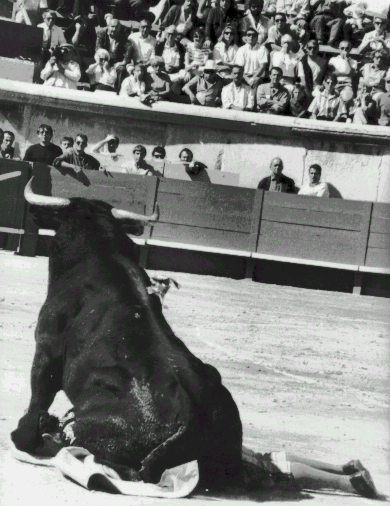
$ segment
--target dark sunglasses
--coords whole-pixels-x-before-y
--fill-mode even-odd
[[[282,18],[277,18],[279,19],[275,19],[276,24],[277,23],[282,22],[285,20]]]
[[[385,25],[385,22],[377,22],[379,21],[373,23],[376,25],[382,26]]]
[[[80,145],[82,145],[87,144],[83,141],[76,141],[75,144]]]
[[[247,36],[250,37],[257,37],[258,35],[257,33],[251,32],[252,33],[247,33]]]

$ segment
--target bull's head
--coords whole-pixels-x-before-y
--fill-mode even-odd
[[[118,220],[126,226],[128,233],[135,235],[142,235],[144,224],[151,224],[157,222],[159,218],[159,208],[157,203],[156,208],[153,214],[149,216],[136,213],[126,210],[113,207],[107,203],[95,201],[89,201],[86,199],[75,198],[71,199],[58,197],[40,195],[34,192],[32,187],[34,175],[25,187],[24,194],[26,200],[32,205],[39,209],[50,209],[61,214],[61,210],[65,212],[76,205],[83,205],[86,211],[89,206],[92,214],[96,214],[101,209],[106,215],[109,211],[112,217]]]

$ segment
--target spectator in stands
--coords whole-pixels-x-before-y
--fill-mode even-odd
[[[335,93],[335,90],[337,79],[334,74],[329,74],[324,81],[324,85],[325,89],[316,96],[310,105],[309,110],[312,119],[337,122],[346,120],[347,116],[347,111],[344,102],[340,96]]]
[[[53,130],[51,126],[46,124],[41,124],[38,129],[37,132],[39,139],[39,143],[30,146],[26,151],[23,159],[24,161],[45,163],[49,165],[52,165],[55,158],[62,155],[62,151],[60,147],[56,145],[51,142],[53,137]]]
[[[320,165],[316,164],[312,164],[309,168],[309,183],[302,186],[297,195],[315,197],[330,197],[328,186],[326,182],[322,182],[321,179],[322,169]]]
[[[91,64],[86,71],[93,89],[114,92],[117,78],[117,72],[115,66],[110,61],[110,55],[108,51],[101,48],[96,51],[95,56],[95,63]]]
[[[223,81],[217,74],[217,68],[216,63],[212,60],[208,60],[204,67],[203,74],[196,76],[183,87],[183,90],[190,98],[191,103],[208,107],[219,107],[221,104],[221,94],[223,86]]]
[[[123,156],[117,153],[117,150],[119,146],[119,137],[110,133],[107,137],[93,146],[91,151],[96,157],[100,164],[101,170],[105,170],[111,172],[122,172]]]
[[[270,67],[277,67],[281,69],[283,73],[282,81],[281,84],[288,89],[290,93],[297,78],[298,60],[295,55],[291,50],[293,45],[293,41],[292,37],[288,34],[285,35],[283,35],[281,42],[282,48],[280,51],[276,51],[271,54],[271,58]]]
[[[373,63],[367,63],[363,66],[362,73],[362,81],[371,92],[374,99],[375,100],[379,94],[385,91],[385,77],[387,73],[389,68],[386,62],[386,53],[382,50],[376,50],[373,56]]]
[[[71,89],[77,89],[77,84],[81,76],[81,71],[78,63],[73,60],[73,46],[70,44],[62,44],[60,47],[60,51],[59,55],[53,55],[46,64],[44,69],[41,72],[41,79],[44,81],[43,86],[59,87]]]
[[[129,36],[129,40],[134,45],[136,57],[136,61],[140,61],[147,65],[149,64],[157,42],[155,38],[150,35],[151,29],[151,22],[149,18],[145,17],[140,21],[139,27],[139,32],[133,33]]]
[[[98,160],[85,152],[85,150],[88,144],[88,137],[84,134],[80,133],[75,136],[74,146],[53,161],[53,165],[58,168],[64,168],[71,169],[78,173],[82,170],[100,170],[100,164]]]
[[[253,111],[255,104],[255,90],[244,82],[244,68],[238,65],[234,65],[232,69],[232,82],[223,88],[221,97],[222,101],[222,107],[225,109],[230,109],[242,111]]]
[[[340,42],[339,49],[340,53],[337,57],[333,57],[329,60],[328,64],[330,71],[336,75],[337,79],[337,84],[336,88],[345,103],[347,103],[354,98],[354,94],[353,89],[356,89],[357,65],[357,61],[349,57],[352,47],[351,42],[344,40]]]
[[[130,63],[126,68],[129,73],[128,77],[124,79],[121,86],[120,95],[124,96],[133,97],[138,97],[142,101],[145,95],[146,91],[146,69],[144,65],[139,63],[134,66]]]
[[[55,47],[67,43],[63,30],[56,25],[57,13],[52,10],[47,10],[42,15],[43,19],[43,23],[37,25],[37,27],[43,29],[43,42],[42,49],[43,53],[42,56],[44,65],[50,57],[50,53],[49,50]]]
[[[310,16],[310,0],[278,0],[277,7],[277,12],[284,12],[286,15],[288,24],[297,26],[301,30],[307,30],[308,21]]]
[[[372,97],[369,93],[362,93],[357,96],[355,100],[354,106],[351,108],[350,113],[351,118],[349,118],[349,122],[356,124],[365,124],[374,125],[378,124],[377,112],[377,108],[376,103]]]
[[[63,152],[67,151],[67,150],[72,148],[74,144],[74,142],[73,138],[69,136],[66,136],[62,138],[61,143],[61,148]]]
[[[168,75],[164,69],[164,59],[160,56],[156,56],[151,62],[152,70],[149,75],[149,77],[146,81],[146,90],[145,95],[142,101],[145,103],[152,104],[152,103],[164,100],[168,100],[171,89],[171,83],[170,79]]]
[[[342,17],[343,2],[339,2],[338,0],[311,0],[310,3],[313,10],[313,17],[310,26],[311,30],[315,33],[316,38],[319,44],[327,44],[336,47],[343,29],[344,21]],[[329,37],[326,36],[327,28],[329,31]]]
[[[187,82],[193,77],[202,74],[203,69],[206,62],[209,58],[210,54],[210,50],[203,47],[204,43],[205,34],[203,28],[196,28],[193,33],[193,40],[187,44],[186,48],[185,59],[185,70],[184,81]]]
[[[216,44],[226,26],[231,26],[236,32],[238,29],[240,14],[234,4],[233,0],[220,0],[216,6],[211,8],[207,19],[205,31],[206,35],[205,47],[210,48]]]
[[[370,51],[384,50],[388,52],[390,49],[390,34],[386,30],[386,20],[378,16],[374,18],[374,25],[375,29],[365,34],[361,43],[357,50],[359,54],[367,51],[372,50]]]
[[[107,27],[109,26],[111,19],[115,18],[114,17],[113,14],[109,12],[104,15],[104,19]]]
[[[7,131],[3,132],[0,128],[0,140],[1,154],[2,158],[9,159],[14,159],[15,157],[15,149],[13,145],[15,140],[15,135],[12,131]],[[4,149],[3,150],[2,145],[4,145]]]
[[[283,161],[278,157],[271,160],[270,168],[271,172],[271,175],[262,179],[258,185],[258,189],[262,189],[266,191],[274,192],[293,193],[295,192],[295,185],[293,179],[287,177],[282,174],[283,168]]]
[[[152,155],[152,159],[155,160],[160,161],[165,159],[166,157],[166,151],[164,147],[160,146],[157,146],[153,148]]]
[[[220,38],[218,42],[214,47],[213,52],[213,58],[217,65],[219,75],[224,79],[228,80],[230,77],[232,66],[235,62],[235,60],[238,49],[236,38],[236,33],[231,26],[227,26],[223,31]]]
[[[195,0],[184,0],[183,5],[172,5],[160,26],[160,30],[163,31],[168,27],[172,26],[176,27],[181,25],[181,43],[185,45],[188,43],[192,30],[201,25],[200,21],[197,16],[197,5]]]
[[[155,169],[152,165],[148,164],[145,160],[147,153],[146,148],[142,145],[136,145],[133,150],[133,161],[129,163],[127,162],[121,166],[125,172],[129,174],[155,176],[162,176],[161,172]]]
[[[236,56],[235,63],[243,67],[244,69],[244,76],[247,82],[252,88],[256,89],[260,82],[262,82],[267,76],[269,56],[268,51],[265,46],[258,43],[258,32],[253,28],[247,28],[246,35],[247,43],[238,49]]]
[[[386,92],[379,95],[376,101],[378,116],[378,124],[382,126],[390,126],[390,74],[388,74],[385,79],[386,85]]]
[[[291,48],[294,52],[298,50],[298,35],[300,30],[292,27],[287,24],[287,19],[286,14],[277,12],[275,16],[275,24],[269,28],[268,37],[267,41],[271,46],[273,50],[280,50],[282,43],[282,37],[287,34],[291,36],[293,43]]]
[[[185,50],[181,43],[176,40],[176,29],[173,24],[165,29],[165,40],[156,44],[152,58],[159,57],[163,57],[165,72],[168,74],[172,84],[172,90],[179,94],[181,91],[180,83],[182,82],[184,75],[184,68]]]
[[[367,7],[365,3],[362,2],[357,4],[353,4],[344,9],[344,13],[347,17],[344,25],[343,30],[344,39],[351,42],[352,46],[356,47],[360,45],[365,34],[368,30],[371,23],[368,17],[365,16]]]
[[[278,67],[271,68],[270,77],[270,83],[261,84],[258,88],[257,93],[257,108],[259,112],[269,114],[277,114],[281,115],[284,114],[289,104],[289,93],[285,87],[280,84],[282,76],[282,70]]]
[[[76,17],[71,25],[65,31],[65,36],[68,43],[74,44],[76,55],[76,59],[83,71],[89,65],[94,57],[97,37],[93,20],[89,19],[87,15],[83,15]]]
[[[185,169],[187,173],[191,175],[198,174],[201,170],[206,168],[206,166],[201,162],[195,161],[194,158],[193,154],[191,150],[187,148],[183,148],[179,154],[179,158],[181,162],[185,165]]]
[[[248,28],[253,28],[258,34],[258,43],[263,44],[267,40],[269,28],[272,26],[272,20],[268,17],[262,14],[264,6],[264,0],[246,0],[245,5],[245,13],[240,23],[240,32],[244,34],[246,33]]]
[[[305,89],[308,96],[312,97],[313,94],[317,94],[322,83],[327,67],[327,60],[318,55],[319,46],[317,40],[309,40],[307,46],[307,54],[302,57],[298,65],[298,76]]]
[[[118,90],[124,78],[126,65],[133,61],[136,57],[135,48],[128,42],[129,32],[127,28],[120,24],[119,20],[115,18],[109,19],[107,28],[102,30],[97,33],[96,46],[96,51],[100,49],[104,49],[109,52],[111,65],[114,65],[117,72],[117,79],[115,89]]]
[[[310,104],[310,100],[307,95],[304,87],[300,84],[296,83],[293,88],[292,91],[288,110],[291,116],[295,117],[304,118],[308,118],[309,116],[308,108]]]

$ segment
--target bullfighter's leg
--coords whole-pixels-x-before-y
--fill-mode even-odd
[[[39,424],[40,414],[47,411],[51,405],[57,392],[62,388],[62,360],[58,359],[53,359],[38,346],[35,355],[31,372],[31,400],[27,412],[19,421],[18,428],[11,433],[11,437],[17,449],[31,453],[43,444],[42,436],[39,432]]]

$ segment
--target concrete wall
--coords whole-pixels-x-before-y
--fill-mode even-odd
[[[357,125],[327,123],[290,118],[165,103],[157,104],[150,108],[133,99],[123,98],[106,92],[92,93],[51,88],[0,79],[0,128],[15,131],[18,151],[22,154],[29,145],[37,142],[36,130],[40,123],[50,123],[55,131],[55,142],[59,143],[62,136],[75,134],[80,131],[87,134],[91,145],[102,139],[109,133],[117,134],[121,141],[118,153],[130,158],[133,147],[140,143],[145,145],[150,155],[153,146],[165,144],[169,160],[176,161],[180,151],[185,145],[194,151],[196,159],[203,161],[209,168],[240,174],[240,186],[255,188],[260,179],[268,174],[269,160],[278,155],[284,160],[285,174],[293,178],[299,187],[306,181],[308,164],[319,163],[323,168],[323,177],[331,186],[332,196],[348,199],[386,202],[390,203],[390,129],[386,127],[369,127]]]

